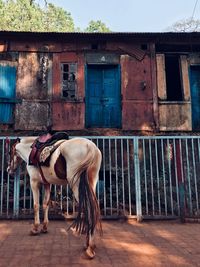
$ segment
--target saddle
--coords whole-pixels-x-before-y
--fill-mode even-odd
[[[67,133],[63,132],[58,132],[60,133],[56,133],[53,135],[49,134],[42,135],[37,138],[31,146],[32,149],[29,156],[29,165],[38,166],[49,166],[50,158],[54,151],[59,147],[60,143],[56,145],[55,143],[60,140],[68,140],[69,138]]]

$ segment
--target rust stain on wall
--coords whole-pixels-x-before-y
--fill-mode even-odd
[[[62,101],[64,102],[59,102],[53,103],[53,111],[52,109],[53,115],[53,124],[52,129],[55,130],[79,130],[84,129],[84,107],[83,103],[69,103]]]
[[[147,56],[141,61],[138,60],[129,56],[121,56],[122,82],[122,93],[123,97],[122,108],[122,128],[126,130],[154,130],[153,107],[153,98],[151,82],[151,71],[150,58]]]

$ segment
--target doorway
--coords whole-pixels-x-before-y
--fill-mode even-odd
[[[121,98],[120,75],[120,69],[119,65],[87,65],[86,74],[86,127],[112,128],[121,128]]]

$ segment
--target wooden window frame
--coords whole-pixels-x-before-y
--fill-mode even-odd
[[[179,57],[180,63],[180,76],[182,87],[182,89],[183,99],[179,101],[172,101],[167,99],[167,92],[166,79],[165,60],[165,54],[157,54],[156,56],[157,70],[157,79],[158,97],[159,101],[174,102],[179,102],[179,103],[190,100],[190,89],[189,80],[188,63],[188,59],[186,55],[180,55],[180,59]]]

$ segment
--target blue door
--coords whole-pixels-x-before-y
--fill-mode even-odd
[[[16,67],[14,66],[4,65],[0,65],[0,123],[13,123],[13,111],[15,99],[16,78]]]
[[[87,65],[86,101],[86,127],[117,128],[121,127],[121,103],[120,80],[120,71],[118,65]]]
[[[200,130],[200,66],[191,66],[190,71],[190,82],[191,94],[192,112],[192,126],[193,130]]]

